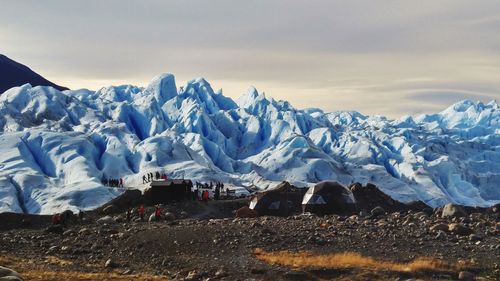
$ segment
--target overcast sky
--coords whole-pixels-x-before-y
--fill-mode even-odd
[[[287,99],[297,108],[318,107],[327,111],[342,110],[356,110],[366,114],[379,114],[391,117],[440,111],[452,103],[466,98],[484,101],[500,98],[500,4],[496,1],[431,0],[427,1],[342,1],[286,0],[238,1],[232,0],[180,1],[89,1],[42,1],[0,0],[0,52],[17,61],[27,65],[53,82],[72,88],[98,89],[102,86],[121,84],[145,85],[157,74],[167,72],[175,74],[178,87],[196,77],[205,77],[215,89],[222,88],[226,96],[239,97],[251,85],[277,99]]]

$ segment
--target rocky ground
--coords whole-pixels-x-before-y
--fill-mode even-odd
[[[124,213],[118,212],[105,219],[101,213],[90,213],[84,220],[71,223],[61,229],[47,229],[49,223],[32,223],[0,230],[0,264],[16,270],[28,280],[204,280],[377,280],[405,280],[409,279],[438,280],[500,280],[500,225],[497,213],[486,212],[465,214],[452,209],[448,216],[442,217],[442,210],[431,212],[408,211],[388,213],[380,209],[358,215],[344,216],[331,215],[321,216],[303,214],[284,217],[233,218],[230,211],[212,203],[192,202],[168,207],[168,220],[157,222],[142,222],[135,216],[130,223],[124,222]],[[346,252],[354,252],[380,260],[399,262],[408,262],[420,257],[433,257],[459,266],[452,270],[398,272],[358,268],[354,265],[349,268],[328,268],[314,267],[294,268],[263,262],[256,258],[256,249],[272,252],[285,250],[294,252],[307,251],[313,254],[326,254]]]

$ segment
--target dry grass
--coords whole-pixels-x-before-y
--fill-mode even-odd
[[[257,259],[268,263],[299,268],[313,268],[336,269],[347,269],[351,268],[366,269],[378,271],[383,270],[397,272],[421,272],[425,271],[446,272],[455,272],[463,267],[462,266],[445,262],[441,260],[429,258],[419,258],[407,263],[401,263],[377,259],[363,256],[357,253],[348,252],[344,253],[320,255],[315,255],[311,253],[305,252],[292,253],[287,251],[271,252],[267,252],[257,248],[254,253]]]
[[[20,272],[26,280],[47,281],[72,280],[70,281],[87,281],[100,280],[125,281],[134,280],[141,281],[145,281],[168,280],[164,277],[154,276],[145,274],[131,275],[124,275],[117,273],[113,272],[107,273],[102,272],[96,273],[91,273],[72,271],[28,271],[26,272]]]
[[[4,256],[0,256],[0,266],[7,266],[11,264],[12,262],[10,258]]]
[[[112,281],[127,281],[131,280],[146,281],[151,281],[168,280],[164,277],[141,273],[135,274],[124,275],[119,272],[99,272],[99,267],[95,270],[96,272],[86,272],[70,270],[66,270],[68,266],[73,266],[73,262],[62,259],[55,256],[46,256],[44,261],[55,267],[56,270],[44,268],[32,260],[25,260],[13,257],[4,256],[0,256],[0,265],[8,267],[13,269],[20,273],[26,280],[45,281],[60,281],[64,280],[79,281],[109,280]],[[92,265],[85,265],[89,267],[89,271],[92,271]]]
[[[54,265],[65,266],[73,265],[73,262],[61,259],[55,256],[48,256],[45,258],[46,262],[47,262]]]

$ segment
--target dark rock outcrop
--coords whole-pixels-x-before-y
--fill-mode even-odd
[[[26,66],[16,62],[5,56],[0,54],[0,77],[3,77],[0,81],[0,94],[13,87],[20,86],[28,83],[34,86],[50,86],[55,88],[61,91],[69,89],[55,84],[49,81],[32,70]]]

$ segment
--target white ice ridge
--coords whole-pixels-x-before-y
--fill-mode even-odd
[[[51,213],[66,209],[74,210],[95,208],[119,195],[121,191],[103,186],[102,178],[124,178],[126,186],[142,188],[142,175],[148,172],[163,171],[173,178],[183,177],[201,181],[222,181],[233,187],[254,186],[265,189],[285,180],[299,186],[308,186],[321,180],[335,180],[347,185],[353,182],[374,183],[395,199],[402,201],[421,200],[434,207],[450,202],[473,206],[490,206],[500,202],[500,112],[498,104],[493,101],[487,104],[466,100],[455,104],[440,113],[392,120],[380,116],[372,117],[355,112],[326,112],[316,109],[297,110],[287,102],[272,99],[252,88],[236,102],[213,90],[208,82],[201,78],[190,81],[178,91],[173,74],[165,74],[154,78],[146,88],[128,85],[105,87],[97,91],[81,90],[61,92],[50,87],[32,87],[28,84],[11,89],[0,95],[0,212]]]

